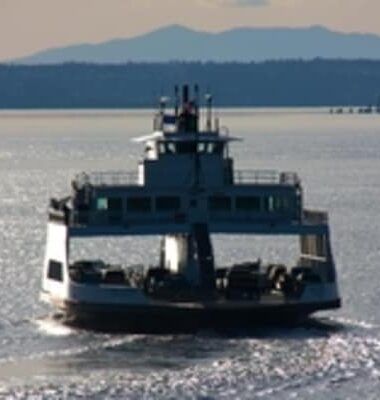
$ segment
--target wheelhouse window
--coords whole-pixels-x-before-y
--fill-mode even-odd
[[[176,152],[176,147],[174,142],[159,142],[159,147],[158,145],[159,153],[162,154],[175,154]]]
[[[184,141],[182,142],[177,142],[176,145],[176,153],[179,154],[193,154],[197,153],[197,142],[193,141]]]
[[[179,197],[173,196],[162,196],[156,198],[156,210],[159,211],[177,211],[179,210],[181,206],[181,202]]]
[[[224,144],[221,142],[214,142],[210,143],[210,153],[215,154],[222,154],[223,152]]]
[[[151,199],[148,197],[131,197],[127,199],[127,210],[130,212],[143,212],[141,213],[147,212],[151,212]]]
[[[239,196],[237,197],[236,198],[236,210],[241,211],[251,211],[260,212],[261,210],[261,198],[257,196]]]
[[[165,142],[165,153],[168,154],[175,154],[176,152],[176,147],[175,143],[171,142]]]
[[[187,141],[170,141],[160,142],[158,147],[160,154],[223,154],[224,147],[224,143],[219,141],[198,141]]]
[[[210,196],[208,200],[208,206],[210,211],[231,211],[231,207],[232,203],[231,198],[226,196]]]
[[[222,154],[225,146],[223,142],[214,142],[211,141],[207,142],[199,143],[198,152],[202,154]]]

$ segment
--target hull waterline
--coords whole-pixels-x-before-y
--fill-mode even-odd
[[[152,334],[175,333],[192,333],[202,330],[229,330],[250,329],[263,326],[288,326],[302,322],[315,312],[324,310],[335,309],[341,307],[341,301],[339,299],[332,301],[315,303],[271,305],[251,305],[239,306],[229,305],[225,307],[205,307],[201,308],[183,307],[148,306],[125,306],[94,304],[82,304],[66,302],[60,319],[64,323],[73,327],[105,332],[145,333]]]

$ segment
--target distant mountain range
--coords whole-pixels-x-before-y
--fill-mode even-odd
[[[29,56],[10,61],[17,64],[52,64],[68,62],[111,63],[185,61],[245,62],[270,60],[328,58],[341,59],[380,59],[380,36],[371,34],[345,33],[335,32],[319,26],[304,28],[239,28],[218,33],[212,33],[196,31],[177,25],[172,25],[137,37],[126,39],[117,39],[98,44],[81,44],[45,50]]]

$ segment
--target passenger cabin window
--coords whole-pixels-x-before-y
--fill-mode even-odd
[[[52,260],[49,261],[48,270],[48,278],[56,281],[61,282],[63,281],[63,264],[60,262]]]
[[[117,197],[113,197],[108,199],[108,210],[112,212],[116,212],[118,213],[122,212],[123,204],[122,199]]]
[[[130,212],[142,212],[142,213],[151,211],[151,199],[148,197],[131,197],[127,199],[127,210]]]
[[[199,142],[197,148],[197,150],[199,154],[203,154],[207,152],[208,144],[207,142]]]
[[[271,212],[275,211],[275,205],[274,196],[269,196],[264,198],[264,210],[267,212]]]
[[[123,207],[123,202],[122,198],[116,197],[110,197],[112,198],[108,198],[108,222],[115,225],[119,225],[122,221]]]
[[[231,198],[226,196],[213,196],[209,198],[208,202],[209,210],[212,211],[231,211],[231,207],[232,201],[231,203]]]
[[[258,212],[261,211],[261,198],[257,196],[238,196],[236,199],[236,209],[239,211],[254,211]]]
[[[106,198],[98,198],[97,201],[96,206],[97,210],[104,211],[104,210],[108,210],[108,199]]]
[[[179,197],[173,196],[162,196],[156,198],[156,210],[159,211],[177,211],[179,210],[181,206],[181,202]]]
[[[282,212],[287,211],[290,209],[290,201],[288,197],[282,196],[276,196],[274,199],[274,210],[278,212]]]
[[[103,211],[120,212],[122,211],[122,199],[117,197],[111,197],[109,198],[98,198],[97,201],[97,210]]]
[[[283,212],[289,210],[290,206],[290,202],[288,197],[282,196],[269,196],[264,198],[264,207],[265,211],[270,212]]]

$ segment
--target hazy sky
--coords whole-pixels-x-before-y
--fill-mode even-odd
[[[128,37],[148,31],[160,26],[176,23],[203,30],[216,31],[239,26],[303,26],[319,24],[341,31],[371,32],[380,34],[380,0],[0,0],[0,60],[26,55],[45,48],[85,42],[99,42],[118,37]]]

